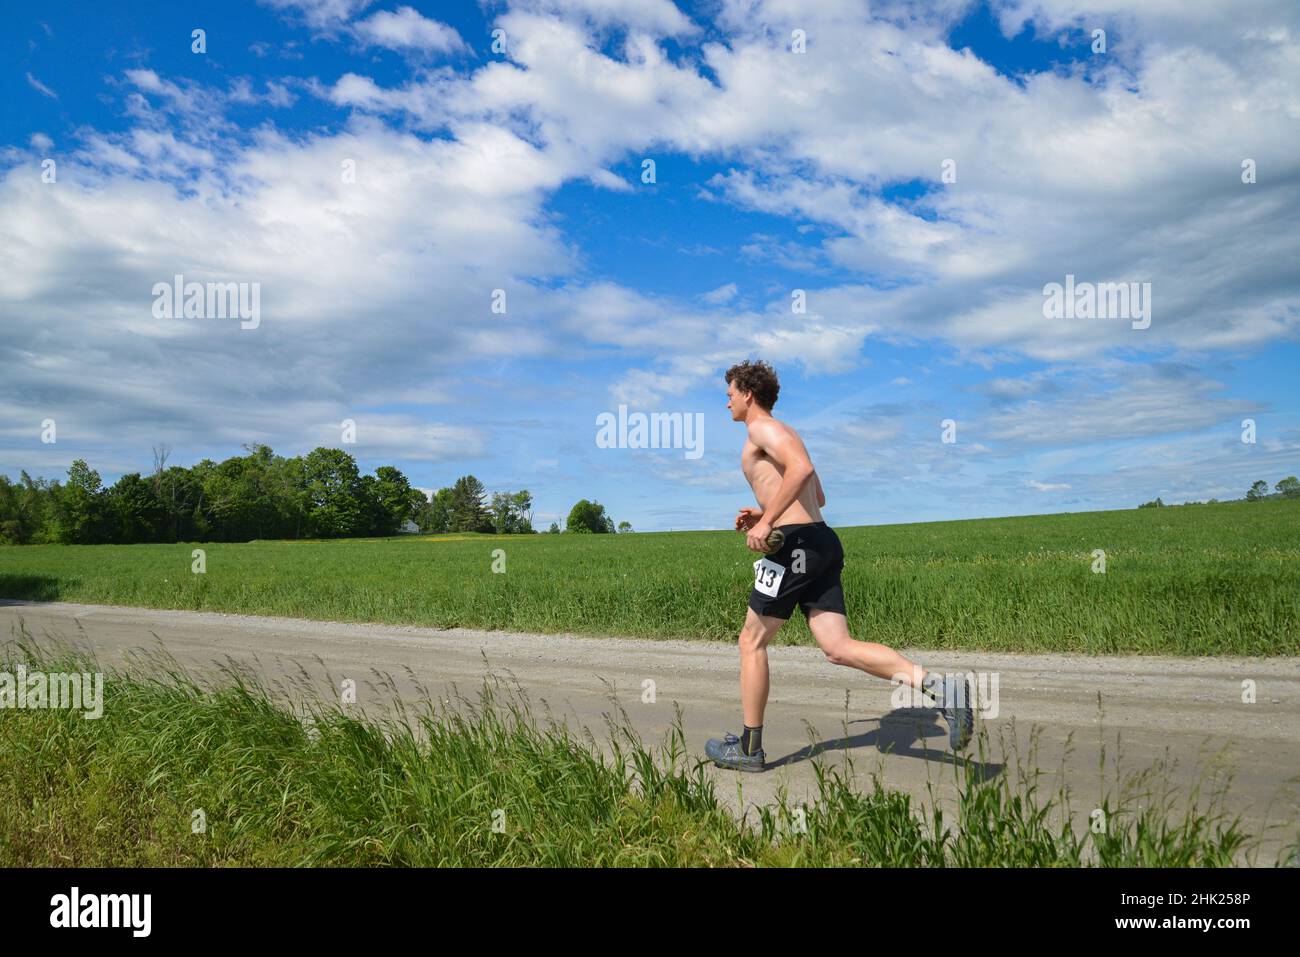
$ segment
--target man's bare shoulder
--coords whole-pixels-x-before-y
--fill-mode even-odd
[[[769,442],[776,438],[780,438],[794,433],[794,429],[779,419],[774,419],[770,416],[764,416],[763,419],[756,419],[749,424],[749,440],[763,446],[763,439]]]
[[[798,437],[798,433],[789,425],[773,417],[763,417],[747,424],[749,440],[760,447],[765,447],[787,436]]]

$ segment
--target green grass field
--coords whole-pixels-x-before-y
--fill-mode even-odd
[[[1076,792],[1040,792],[1037,772],[980,776],[981,761],[955,764],[956,816],[885,788],[878,773],[868,791],[857,789],[850,765],[817,757],[818,793],[805,807],[794,806],[783,792],[750,823],[738,821],[719,800],[702,761],[687,758],[679,720],[663,745],[643,744],[627,721],[610,716],[605,750],[560,724],[539,725],[518,689],[489,676],[476,703],[462,698],[440,707],[428,701],[379,721],[311,698],[305,671],[301,687],[269,690],[248,673],[230,671],[214,685],[156,658],[147,667],[105,674],[103,717],[92,721],[71,709],[0,710],[0,864],[7,866],[942,866],[1216,866],[1295,863],[1300,845],[1290,839],[1275,859],[1261,859],[1260,842],[1221,810],[1224,782],[1176,809],[1173,794],[1151,795],[1159,770],[1118,781],[1101,780]],[[0,670],[97,671],[92,661],[45,653],[26,634],[0,654]],[[1092,808],[1101,808],[1108,823],[1103,834],[1090,827]]]
[[[853,636],[901,647],[1186,655],[1300,655],[1300,500],[1275,501],[839,529],[847,555],[844,583]],[[0,548],[0,597],[280,615],[315,619],[654,637],[732,639],[743,621],[754,556],[733,531],[623,535],[441,536],[367,540],[116,546],[32,546]],[[779,639],[783,643],[812,642],[798,611]],[[206,574],[191,573],[192,548],[206,549]],[[1092,571],[1096,549],[1106,552],[1105,573]],[[504,574],[492,571],[496,549],[504,550]]]

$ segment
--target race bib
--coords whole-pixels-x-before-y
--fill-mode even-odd
[[[766,596],[776,597],[786,568],[763,557],[752,564],[755,570],[755,589]]]

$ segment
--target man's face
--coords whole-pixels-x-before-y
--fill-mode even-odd
[[[728,384],[728,397],[727,408],[731,413],[732,421],[742,421],[745,416],[750,405],[751,394],[739,391],[734,382]]]

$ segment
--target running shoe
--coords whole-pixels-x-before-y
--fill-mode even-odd
[[[765,752],[760,748],[753,756],[742,753],[740,737],[728,731],[723,739],[709,739],[706,745],[706,755],[718,766],[748,772],[764,772]]]
[[[944,700],[940,712],[948,723],[949,729],[950,744],[953,750],[961,750],[969,743],[974,729],[974,702],[970,681],[966,676],[958,674],[944,677]]]

